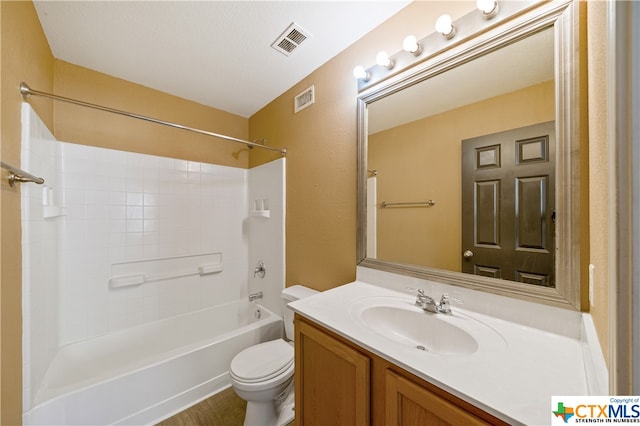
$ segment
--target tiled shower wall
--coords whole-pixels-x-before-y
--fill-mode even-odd
[[[250,237],[249,252],[249,265],[248,288],[249,293],[262,292],[264,297],[259,303],[281,316],[283,307],[281,296],[285,281],[285,219],[286,204],[285,200],[286,188],[286,163],[284,158],[248,170],[249,203],[250,215],[248,228]],[[254,274],[253,271],[259,261],[263,262],[267,272],[264,277]],[[256,211],[256,204],[262,203],[263,212],[268,214],[268,218],[263,217],[260,211]]]
[[[248,279],[254,280],[255,290],[265,290],[267,307],[275,310],[279,305],[279,292],[284,286],[284,159],[249,170],[92,147],[56,141],[28,104],[23,104],[22,168],[45,178],[47,189],[33,184],[22,185],[23,201],[24,411],[29,410],[34,396],[58,347],[147,322],[181,314],[247,297]],[[114,263],[180,258],[199,259],[210,253],[220,254],[223,266],[221,272],[155,281],[128,287],[113,288],[110,284]],[[254,182],[251,196],[271,202],[270,219],[249,216],[249,181]],[[256,261],[264,257],[268,270],[266,280],[255,280],[251,272]],[[259,243],[265,249],[249,251],[249,245]]]
[[[241,169],[65,143],[61,143],[62,161],[62,203],[67,212],[61,219],[63,228],[60,304],[60,340],[62,344],[85,339],[116,330],[238,299],[246,288],[248,243],[243,227],[247,214],[247,170]],[[166,280],[129,287],[113,288],[109,286],[112,264],[121,262],[203,254],[221,252],[224,269],[221,273]]]
[[[55,355],[58,348],[59,336],[58,326],[59,310],[58,304],[60,276],[59,270],[61,230],[59,221],[54,218],[44,218],[43,197],[43,187],[33,184],[21,184],[22,258],[23,306],[23,405],[25,409],[29,408],[38,386],[42,381],[49,363]],[[22,131],[21,168],[44,178],[46,188],[59,188],[59,144],[44,124],[26,102],[22,108]]]

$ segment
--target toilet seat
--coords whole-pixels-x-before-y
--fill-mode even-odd
[[[231,362],[230,369],[230,373],[236,381],[247,383],[257,383],[267,381],[291,370],[294,360],[294,348],[282,339],[275,340],[263,343],[245,349],[235,356]]]

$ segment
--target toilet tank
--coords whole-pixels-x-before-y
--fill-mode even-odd
[[[294,339],[294,313],[287,305],[291,302],[307,297],[311,296],[319,292],[315,290],[301,285],[294,285],[286,288],[282,291],[281,296],[283,300],[283,319],[285,328],[285,332],[287,339],[292,340]]]

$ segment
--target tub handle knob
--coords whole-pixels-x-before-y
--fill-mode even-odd
[[[266,273],[266,269],[264,264],[263,261],[259,261],[258,265],[257,266],[254,270],[254,279],[257,275],[261,279],[265,277]]]

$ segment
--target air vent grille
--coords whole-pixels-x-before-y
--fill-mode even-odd
[[[297,113],[302,110],[315,103],[315,93],[314,86],[312,85],[296,96],[294,100],[294,112]]]
[[[297,46],[296,44],[292,42],[285,38],[280,41],[277,46],[281,49],[289,53],[291,53]]]
[[[287,36],[287,38],[291,40],[295,43],[299,45],[300,44],[307,38],[303,33],[294,28]]]
[[[292,23],[271,45],[274,49],[287,56],[288,56],[303,42],[309,37],[309,34],[306,32],[296,24]]]

